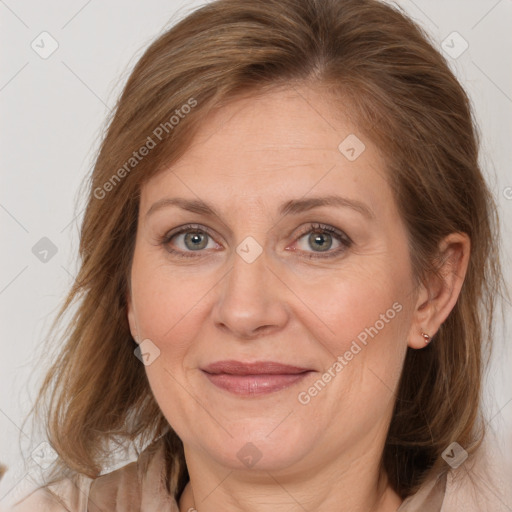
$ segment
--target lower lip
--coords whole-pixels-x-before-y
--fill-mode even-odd
[[[308,372],[310,371],[297,374],[271,374],[249,375],[215,374],[204,373],[209,380],[216,386],[239,396],[254,396],[267,394],[287,388],[299,382],[312,372]]]

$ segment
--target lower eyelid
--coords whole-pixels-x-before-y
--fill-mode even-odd
[[[304,237],[314,232],[328,234],[341,244],[338,248],[329,250],[324,252],[318,251],[300,251],[310,255],[309,258],[325,258],[337,256],[352,245],[352,240],[346,235],[321,227],[311,227],[309,230],[297,236],[294,243],[296,243]],[[205,249],[195,251],[189,250],[173,249],[169,248],[171,240],[178,236],[186,234],[193,231],[202,233],[210,238],[214,243],[218,244],[212,234],[203,228],[191,226],[184,228],[180,231],[164,236],[161,242],[169,253],[185,257],[202,257]]]
[[[206,232],[202,230],[198,230],[188,229],[190,230],[185,230],[181,232],[174,233],[170,236],[166,236],[162,242],[162,243],[170,253],[179,253],[183,254],[184,253],[193,255],[195,253],[199,254],[205,252],[206,248],[197,251],[178,249],[169,249],[170,244],[171,240],[172,240],[178,237],[186,234],[191,231],[201,232],[201,233],[209,238],[209,241],[213,241],[214,243],[218,245],[213,236]]]
[[[306,254],[308,259],[317,258],[333,258],[340,255],[348,249],[352,244],[352,242],[332,232],[331,236],[339,242],[339,247],[325,251],[305,251],[301,249],[299,250]],[[300,239],[309,234],[309,232],[297,238],[297,243]]]

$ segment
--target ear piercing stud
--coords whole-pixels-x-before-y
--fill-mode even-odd
[[[431,336],[430,336],[427,334],[423,332],[421,332],[421,336],[424,338],[425,344],[428,344],[431,340]]]

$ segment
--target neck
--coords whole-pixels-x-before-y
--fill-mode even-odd
[[[370,460],[377,460],[371,452],[354,459],[349,464],[340,464],[339,460],[303,471],[242,471],[216,467],[214,463],[199,458],[189,451],[187,461],[191,479],[181,496],[179,504],[180,512],[212,512],[220,510],[227,512],[284,512],[310,510],[335,510],[339,512],[395,512],[403,502],[390,486],[385,472],[376,464],[370,464]]]

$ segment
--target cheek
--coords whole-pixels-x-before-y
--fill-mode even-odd
[[[214,285],[214,281],[208,283],[205,278],[194,275],[193,271],[177,271],[159,262],[153,262],[151,257],[135,257],[132,269],[132,301],[137,322],[137,329],[142,339],[149,339],[159,349],[159,356],[145,368],[149,383],[156,400],[166,417],[173,420],[173,426],[182,436],[186,437],[187,431],[180,418],[189,418],[197,404],[191,398],[188,378],[190,354],[194,347],[194,340],[200,339],[200,330],[204,322],[204,308],[207,301],[207,291]]]
[[[388,262],[369,259],[358,266],[352,265],[326,273],[321,277],[317,274],[294,276],[294,292],[310,310],[308,316],[311,321],[308,329],[329,345],[331,354],[339,355],[350,349],[352,342],[356,339],[361,346],[366,346],[373,339],[391,343],[404,333],[409,315],[404,313],[407,300],[407,291],[411,286],[408,276],[406,264],[403,268],[405,272],[393,270]],[[302,315],[303,320],[307,317]]]
[[[164,264],[152,261],[152,257],[134,256],[132,271],[132,305],[137,324],[136,329],[141,339],[150,339],[160,350],[158,365],[147,366],[148,377],[160,366],[170,369],[175,368],[177,364],[181,365],[192,340],[197,336],[202,323],[197,317],[201,307],[201,302],[211,285],[207,284],[204,278],[198,278],[191,272],[174,272]]]
[[[402,331],[405,314],[401,313],[406,298],[404,291],[410,287],[407,273],[396,270],[386,261],[382,261],[378,258],[371,258],[356,265],[349,265],[336,269],[310,269],[289,266],[279,270],[283,280],[294,290],[283,298],[277,291],[269,292],[269,298],[275,293],[275,300],[286,300],[292,320],[304,325],[308,331],[328,348],[331,355],[340,355],[351,349],[352,341],[357,340],[365,347],[372,339],[387,339]],[[223,276],[214,269],[210,271],[204,268],[200,271],[192,267],[177,268],[155,260],[151,255],[141,254],[134,258],[132,273],[133,296],[140,335],[153,341],[162,350],[166,349],[169,358],[178,359],[199,335],[201,329],[208,320],[208,312],[213,307],[214,287]]]
[[[209,284],[206,273],[199,275],[192,269],[177,270],[149,255],[142,254],[135,257],[132,268],[132,296],[139,330],[144,338],[148,338],[158,344],[169,339],[176,341],[175,349],[180,348],[180,340],[184,340],[184,331],[189,339],[195,328],[201,325],[193,320],[213,283]]]
[[[389,264],[368,261],[367,265],[336,273],[323,282],[317,281],[321,286],[303,286],[298,291],[304,298],[304,302],[313,306],[318,315],[311,315],[308,330],[314,333],[314,339],[322,344],[322,361],[323,369],[329,382],[324,393],[322,384],[310,383],[311,388],[304,388],[305,395],[300,396],[306,401],[310,399],[318,410],[327,410],[341,424],[345,424],[347,415],[359,417],[360,427],[378,421],[388,413],[399,379],[406,350],[408,327],[411,319],[408,292],[411,286],[406,264],[399,270],[390,271]]]
[[[346,408],[335,414],[341,419],[348,412],[359,417],[361,422],[377,421],[386,414],[393,400],[400,376],[407,346],[407,337],[411,316],[408,294],[411,285],[407,273],[390,272],[384,273],[384,269],[375,267],[373,272],[366,269],[364,280],[354,272],[350,277],[333,284],[331,289],[332,301],[325,300],[324,307],[328,313],[329,322],[335,332],[329,345],[330,352],[337,356],[336,361],[332,360],[326,362],[326,370],[339,362],[335,369],[339,371],[330,392],[321,398],[335,411],[334,404],[344,403]]]

